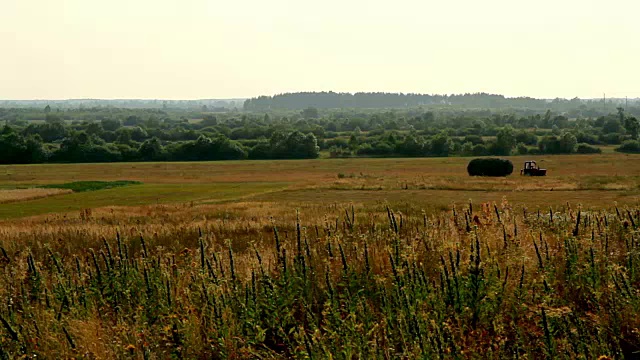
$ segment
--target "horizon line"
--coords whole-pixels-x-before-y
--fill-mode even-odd
[[[96,98],[92,97],[82,98],[32,98],[10,99],[0,99],[0,102],[44,102],[48,101],[55,102],[82,101],[186,101],[190,102],[201,101],[240,101],[262,97],[273,97],[288,94],[311,94],[315,93],[320,94],[324,93],[347,94],[353,95],[358,94],[392,94],[407,95],[430,96],[451,96],[478,95],[482,94],[496,96],[501,96],[507,99],[520,99],[525,98],[537,100],[556,100],[554,99],[569,100],[575,99],[582,100],[591,100],[602,99],[603,97],[576,97],[571,98],[565,97],[535,97],[523,95],[517,96],[509,96],[501,94],[485,92],[474,92],[434,94],[413,92],[395,92],[373,91],[340,92],[334,91],[299,91],[295,92],[282,92],[269,95],[259,95],[251,97],[210,98],[142,98]],[[612,96],[607,98],[611,100],[616,99],[628,99],[633,100],[640,99],[640,97],[629,98],[628,96],[621,97]]]

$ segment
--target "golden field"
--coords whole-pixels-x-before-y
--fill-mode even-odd
[[[81,164],[0,167],[3,189],[84,180],[136,180],[144,184],[91,192],[67,194],[0,205],[0,351],[5,357],[34,356],[45,358],[229,359],[478,358],[632,358],[640,348],[640,244],[638,240],[640,221],[640,156],[608,154],[593,156],[554,156],[535,158],[550,174],[546,177],[473,178],[466,175],[466,158],[418,159],[369,159],[196,163]],[[524,158],[512,157],[517,172]]]
[[[26,201],[31,200],[52,196],[72,193],[72,190],[58,189],[30,188],[26,189],[20,189],[0,190],[0,204],[4,204],[12,202]]]
[[[115,206],[187,203],[215,203],[239,201],[300,206],[310,203],[353,203],[365,205],[388,202],[395,203],[410,202],[412,206],[427,210],[448,208],[455,202],[479,201],[501,201],[503,197],[512,203],[533,208],[564,205],[568,202],[586,207],[612,206],[616,202],[620,204],[637,204],[640,196],[640,156],[612,153],[603,155],[567,156],[548,156],[536,158],[541,166],[548,168],[549,176],[541,178],[520,177],[517,172],[525,158],[513,156],[514,174],[506,178],[493,179],[469,177],[466,173],[467,158],[367,159],[333,159],[277,161],[245,161],[181,163],[56,164],[16,166],[0,166],[0,188],[20,187],[88,180],[130,180],[144,182],[140,186],[106,190],[102,192],[74,194],[4,206],[0,211],[0,219],[39,215],[45,213],[77,212],[83,209]]]

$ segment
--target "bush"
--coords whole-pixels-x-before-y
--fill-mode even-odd
[[[545,136],[538,144],[538,148],[541,153],[548,154],[569,154],[575,152],[577,141],[576,136],[570,133],[566,132],[561,135],[557,136],[554,135],[550,136]]]
[[[390,145],[384,142],[376,142],[378,143],[370,144],[366,143],[360,146],[357,151],[357,155],[370,156],[389,156],[393,154],[394,148]]]
[[[351,156],[351,152],[350,150],[337,147],[331,147],[329,150],[330,158],[340,158],[349,157]]]
[[[269,159],[271,156],[271,147],[269,143],[267,142],[263,142],[256,145],[250,150],[248,155],[249,159]]]
[[[610,133],[602,135],[599,138],[600,142],[610,145],[617,145],[622,143],[624,138],[625,137],[621,134],[617,133]]]
[[[619,152],[630,153],[640,153],[640,142],[635,140],[629,140],[624,142],[621,146],[615,149],[615,151]]]
[[[242,146],[237,141],[232,141],[225,137],[220,135],[212,139],[202,135],[197,140],[184,142],[167,148],[167,152],[170,160],[177,161],[192,161],[215,160],[238,160],[247,158],[247,154]]]
[[[478,145],[473,146],[472,150],[473,156],[483,156],[488,155],[488,150],[486,146],[482,144],[478,144]]]
[[[468,135],[464,137],[464,142],[469,142],[473,144],[473,145],[484,144],[484,141],[481,136],[477,135]]]
[[[335,147],[342,148],[344,149],[349,148],[349,144],[347,140],[343,138],[337,138],[333,139],[330,139],[325,141],[325,147],[328,148]]]
[[[538,137],[534,134],[535,133],[522,131],[516,134],[516,142],[520,143],[524,143],[526,145],[537,145],[538,141]]]
[[[517,151],[519,155],[524,155],[528,154],[528,150],[527,146],[523,143],[519,143],[517,146]]]
[[[513,165],[511,161],[505,159],[495,158],[478,158],[470,161],[467,167],[467,170],[470,176],[490,176],[497,177],[510,175],[513,171]]]
[[[576,149],[576,153],[581,154],[598,154],[602,152],[600,148],[584,143],[579,143]]]
[[[598,140],[597,136],[580,131],[575,134],[576,138],[579,143],[585,143],[591,145],[596,145],[600,143]]]

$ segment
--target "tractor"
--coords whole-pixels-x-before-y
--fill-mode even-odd
[[[546,176],[546,175],[547,170],[539,168],[535,161],[526,161],[525,160],[523,169],[521,169],[520,173],[521,175],[536,176]]]

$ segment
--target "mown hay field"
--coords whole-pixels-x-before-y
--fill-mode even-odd
[[[420,209],[441,210],[456,202],[500,200],[505,196],[510,202],[537,207],[562,206],[568,202],[597,207],[610,206],[615,202],[622,204],[637,204],[640,196],[640,156],[616,154],[598,155],[549,156],[536,158],[540,165],[549,169],[549,176],[542,178],[520,177],[518,172],[525,157],[511,157],[515,168],[514,174],[506,178],[485,178],[469,177],[465,171],[469,158],[365,159],[333,159],[277,161],[247,161],[176,163],[53,164],[41,165],[0,166],[0,188],[24,187],[80,181],[138,181],[144,184],[96,192],[79,193],[4,206],[0,210],[0,219],[38,215],[47,213],[76,212],[86,208],[134,205],[132,206],[188,202],[203,203],[214,203],[251,200],[286,206],[325,203],[353,202],[367,204],[386,202],[409,202]]]
[[[53,196],[72,193],[71,190],[52,188],[54,189],[32,188],[26,189],[6,189],[4,190],[0,189],[0,204],[4,204],[14,202],[18,202],[31,200]]]
[[[184,358],[338,358],[568,358],[635,358],[640,350],[640,254],[639,157],[607,154],[595,156],[564,156],[536,158],[550,172],[547,178],[510,177],[493,179],[468,177],[465,170],[468,159],[373,159],[251,162],[13,166],[0,167],[3,189],[86,180],[133,180],[143,184],[0,204],[0,359],[34,355],[44,358],[124,358],[147,359]],[[525,158],[511,158],[517,170]]]

